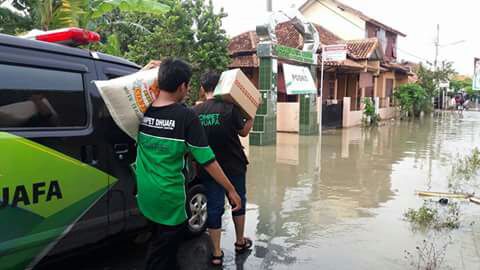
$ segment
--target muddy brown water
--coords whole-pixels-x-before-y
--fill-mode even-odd
[[[448,191],[448,175],[455,156],[469,153],[474,147],[480,147],[480,113],[466,112],[462,118],[450,113],[439,114],[435,117],[409,122],[389,122],[384,126],[374,129],[354,128],[324,131],[321,136],[300,136],[293,134],[278,134],[277,146],[257,147],[251,146],[249,150],[248,192],[247,233],[256,243],[251,253],[235,258],[233,251],[234,231],[230,216],[225,215],[222,244],[226,254],[225,269],[417,269],[409,264],[417,262],[416,249],[424,239],[440,247],[448,242],[443,266],[455,269],[480,269],[480,206],[461,201],[461,225],[459,229],[432,236],[430,232],[413,231],[411,225],[403,219],[403,213],[409,208],[417,208],[422,205],[424,199],[415,195],[415,190]],[[414,256],[406,260],[405,251],[411,252]]]

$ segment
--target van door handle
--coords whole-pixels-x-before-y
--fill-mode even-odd
[[[98,165],[97,155],[96,150],[96,146],[92,145],[85,145],[83,146],[82,147],[82,154],[81,152],[82,160],[83,162],[91,165],[94,166]]]
[[[118,158],[118,159],[123,160],[124,160],[125,156],[129,153],[129,148],[128,144],[114,144],[114,151]]]

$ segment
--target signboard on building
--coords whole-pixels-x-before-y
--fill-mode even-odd
[[[347,59],[347,45],[345,44],[337,44],[333,45],[329,45],[323,46],[322,52],[322,56],[324,61],[343,61]]]
[[[281,59],[292,60],[303,63],[310,64],[317,64],[318,62],[318,55],[309,51],[304,51],[294,48],[276,44],[274,45],[273,46],[273,55]]]
[[[316,86],[311,73],[308,67],[291,65],[287,64],[283,64],[283,69],[284,73],[286,90],[288,95],[311,94],[316,94],[317,92]]]
[[[474,61],[474,76],[472,82],[473,80],[473,87],[472,85],[473,90],[480,90],[480,58],[475,58]]]

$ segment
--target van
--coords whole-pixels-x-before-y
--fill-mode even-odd
[[[136,183],[131,165],[136,159],[136,143],[115,124],[92,80],[106,80],[136,72],[140,66],[121,58],[64,45],[84,44],[99,37],[94,33],[72,28],[42,34],[33,40],[0,34],[0,269],[31,269],[49,260],[78,249],[97,245],[114,236],[143,234],[149,226],[137,208],[135,195]],[[186,170],[188,192],[187,209],[189,213],[188,228],[192,235],[202,234],[206,225],[206,198],[203,187],[196,182],[190,170]]]

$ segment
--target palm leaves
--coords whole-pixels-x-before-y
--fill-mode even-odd
[[[169,7],[166,5],[153,0],[108,0],[106,1],[101,1],[94,9],[92,14],[92,18],[96,18],[100,17],[104,14],[110,12],[116,8],[120,9],[121,11],[132,12],[140,12],[160,15],[168,11]]]
[[[30,14],[37,19],[37,24],[44,30],[51,28],[76,27],[85,27],[92,19],[96,19],[116,9],[126,12],[142,12],[156,15],[165,13],[169,7],[154,0],[109,0],[105,1],[97,0],[37,0],[33,10],[35,14]]]
[[[88,0],[61,0],[53,15],[51,26],[55,28],[81,26],[80,23],[83,17],[86,13],[85,10],[88,4]]]

